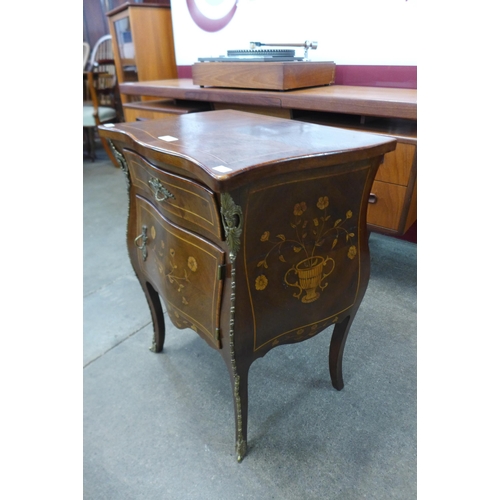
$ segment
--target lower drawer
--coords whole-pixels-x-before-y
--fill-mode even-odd
[[[216,347],[220,348],[219,336],[221,300],[223,282],[220,278],[219,269],[225,262],[225,252],[212,243],[171,223],[158,212],[155,207],[146,200],[138,196],[135,199],[136,213],[135,234],[135,244],[140,271],[146,281],[150,281],[164,300],[170,320],[179,328],[190,328],[202,335]]]
[[[374,181],[371,191],[367,214],[367,223],[373,225],[381,227],[389,230],[398,231],[400,227],[401,219],[403,215],[403,211],[407,188],[404,186],[377,181]]]

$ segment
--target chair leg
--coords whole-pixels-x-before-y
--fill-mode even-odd
[[[89,129],[85,127],[83,130],[84,134],[85,144],[85,148],[88,156],[90,156],[90,144]]]
[[[90,128],[88,129],[89,137],[90,155],[92,162],[94,162],[96,158],[95,149],[95,140],[94,138],[95,130],[94,128]]]
[[[120,168],[120,165],[112,152],[110,147],[106,139],[100,137],[103,147],[113,164],[116,168]]]
[[[85,126],[84,130],[87,153],[91,160],[95,161],[96,157],[95,148],[95,138],[96,128],[86,127]],[[113,164],[116,168],[120,168],[120,165],[112,152],[108,142],[105,138],[100,137],[101,143],[109,158]]]

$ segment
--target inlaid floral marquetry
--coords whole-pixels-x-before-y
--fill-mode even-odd
[[[352,202],[356,199],[349,178],[365,175],[361,171],[348,176],[343,174],[296,183],[279,183],[252,191],[245,219],[245,256],[248,286],[253,312],[254,349],[258,350],[265,346],[298,341],[313,335],[332,325],[339,312],[349,307],[356,300],[359,278],[359,229],[360,207]],[[271,323],[268,311],[274,307],[280,307],[294,312],[283,317],[278,328],[267,326]],[[315,322],[311,323],[311,311],[314,311]],[[265,213],[266,217],[257,214],[257,206],[260,214]],[[336,308],[332,310],[331,304],[336,304]]]
[[[279,261],[285,263],[289,262],[291,266],[286,272],[283,279],[288,286],[299,289],[292,295],[304,303],[310,303],[320,298],[320,290],[324,290],[328,285],[326,278],[332,274],[336,264],[335,260],[326,253],[337,246],[340,237],[345,237],[345,241],[349,246],[347,258],[354,259],[357,253],[356,246],[353,242],[356,233],[347,231],[344,226],[348,219],[352,218],[352,210],[346,211],[344,219],[340,218],[334,220],[328,210],[329,204],[328,196],[320,196],[315,205],[310,206],[304,201],[295,204],[287,232],[278,234],[272,237],[270,231],[265,231],[260,238],[261,242],[272,245],[262,261],[258,262],[257,267],[263,267],[263,273],[256,278],[255,285],[256,290],[264,290],[268,284],[268,279],[264,271],[269,268],[270,257],[276,255]]]

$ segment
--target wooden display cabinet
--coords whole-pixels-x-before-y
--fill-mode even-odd
[[[138,82],[173,78],[177,78],[177,68],[175,54],[170,4],[132,3],[126,3],[107,13],[112,42],[119,85],[125,82]],[[135,114],[129,110],[127,104],[138,100],[147,101],[152,97],[143,97],[139,99],[121,94],[122,102],[126,121],[135,120]]]

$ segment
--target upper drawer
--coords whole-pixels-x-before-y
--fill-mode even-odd
[[[222,239],[221,225],[214,193],[203,186],[194,182],[159,169],[134,152],[125,150],[125,156],[130,172],[131,182],[138,192],[151,201],[164,216],[193,231],[215,235],[218,239]]]
[[[389,153],[385,154],[384,161],[380,166],[375,179],[379,181],[387,182],[404,186],[408,185],[411,170],[414,162],[414,158],[416,149],[416,145],[398,142],[395,150]]]

